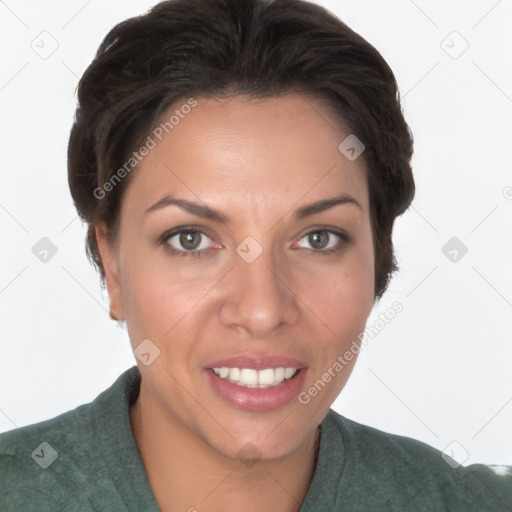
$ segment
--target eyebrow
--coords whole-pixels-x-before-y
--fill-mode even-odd
[[[231,219],[222,212],[205,205],[184,199],[174,197],[168,193],[145,211],[144,215],[150,212],[164,208],[171,205],[175,205],[190,213],[200,217],[226,224]],[[335,206],[343,204],[351,204],[356,206],[362,211],[360,203],[354,198],[347,194],[343,194],[332,198],[322,199],[301,207],[296,210],[293,217],[297,220],[322,212]]]

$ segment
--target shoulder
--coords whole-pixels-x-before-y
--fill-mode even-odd
[[[512,477],[499,476],[488,467],[482,464],[463,466],[439,450],[425,443],[409,437],[391,434],[346,418],[331,410],[329,414],[331,423],[339,432],[346,450],[347,472],[365,478],[367,489],[375,489],[389,497],[386,501],[401,500],[410,504],[406,510],[433,510],[497,510],[507,510],[507,504],[512,511]],[[423,508],[423,503],[430,503],[432,508]]]
[[[45,511],[54,510],[75,510],[68,501],[67,496],[76,495],[80,485],[80,480],[77,475],[83,465],[84,450],[78,418],[82,415],[86,416],[90,403],[51,419],[0,434],[0,473],[2,504],[8,511],[16,509]]]
[[[47,420],[0,434],[0,494],[2,498],[2,511],[36,510],[40,512],[75,511],[97,510],[90,503],[118,502],[115,486],[111,485],[110,465],[105,460],[116,455],[116,442],[112,438],[112,432],[123,432],[128,436],[130,427],[126,425],[129,396],[137,390],[138,375],[135,366],[122,374],[111,387],[103,391],[91,402]]]

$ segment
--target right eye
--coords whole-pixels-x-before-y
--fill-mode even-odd
[[[211,238],[202,231],[190,229],[179,229],[166,234],[162,238],[162,243],[167,243],[170,247],[172,251],[182,256],[200,256],[201,252],[209,248],[208,243],[204,238],[211,240]]]

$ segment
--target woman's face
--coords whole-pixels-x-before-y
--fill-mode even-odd
[[[354,347],[372,309],[374,297],[374,259],[368,197],[363,158],[350,160],[337,148],[350,132],[344,131],[320,102],[294,95],[262,100],[249,100],[241,95],[224,101],[198,97],[194,108],[180,110],[179,121],[158,136],[150,134],[155,144],[133,172],[122,202],[118,249],[113,252],[99,239],[113,313],[125,320],[145,388],[146,407],[175,428],[182,428],[219,452],[233,459],[247,443],[255,445],[264,460],[289,455],[312,435],[350,376],[356,357],[341,365],[338,358]],[[294,376],[273,387],[248,387],[257,377],[260,384],[282,378],[283,370],[256,372],[277,367],[299,369]],[[215,375],[212,367],[230,368],[228,378],[242,374],[245,387]],[[303,207],[342,196],[352,199],[310,212]],[[162,198],[189,202],[184,208]],[[316,383],[316,392],[307,392]],[[169,120],[170,110],[162,119]]]

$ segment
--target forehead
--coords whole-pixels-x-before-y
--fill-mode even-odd
[[[193,108],[181,109],[187,100],[178,101],[160,117],[160,130],[151,132],[147,141],[152,147],[137,165],[127,189],[123,203],[129,203],[132,210],[142,212],[167,193],[177,194],[192,200],[200,200],[217,207],[235,206],[246,207],[252,204],[261,207],[291,206],[304,197],[304,201],[347,193],[356,198],[366,212],[368,208],[368,198],[364,159],[348,160],[337,147],[351,133],[338,122],[323,103],[296,94],[262,99],[250,99],[245,96],[236,96],[228,99],[196,98],[197,104]]]

